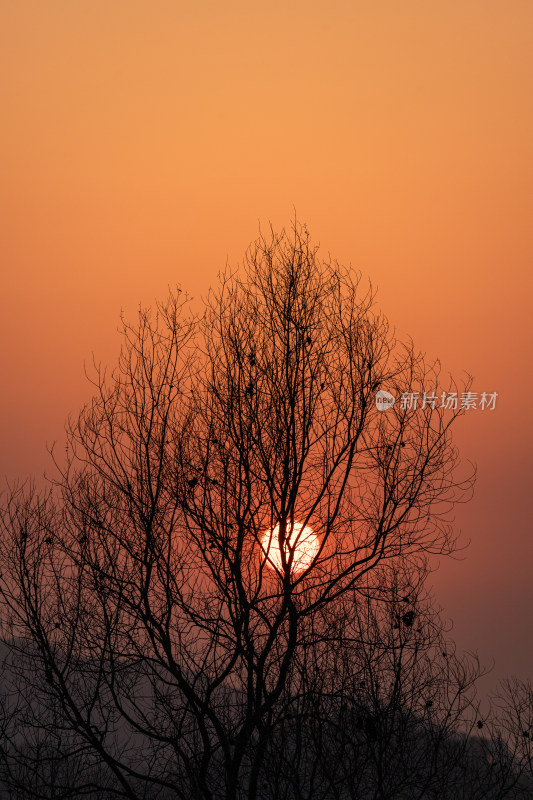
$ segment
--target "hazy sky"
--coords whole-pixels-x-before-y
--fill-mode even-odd
[[[495,411],[472,410],[458,423],[456,440],[464,458],[477,462],[479,474],[475,498],[456,512],[463,542],[472,540],[462,562],[444,562],[434,579],[437,597],[455,623],[455,636],[461,648],[478,649],[483,662],[496,658],[496,677],[514,673],[529,678],[533,667],[530,497],[532,434],[531,324],[533,236],[533,7],[531,0],[317,0],[184,2],[177,0],[4,0],[0,1],[1,168],[0,179],[2,387],[0,398],[2,472],[11,478],[40,473],[49,463],[45,442],[62,441],[64,420],[91,397],[82,366],[95,356],[111,365],[117,355],[119,314],[164,297],[169,284],[179,283],[197,298],[205,294],[227,261],[236,265],[261,224],[289,225],[295,210],[323,251],[359,269],[378,287],[378,304],[397,330],[460,379],[465,371],[474,375],[474,391],[499,392]]]

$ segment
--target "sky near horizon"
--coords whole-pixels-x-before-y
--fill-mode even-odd
[[[474,499],[455,513],[462,543],[472,542],[459,561],[443,561],[433,580],[436,597],[455,624],[454,636],[461,648],[477,649],[483,663],[497,662],[493,678],[514,674],[530,678],[533,670],[530,494],[532,433],[531,323],[533,235],[533,5],[530,0],[379,0],[180,2],[176,0],[4,0],[0,3],[1,179],[0,185],[2,388],[0,400],[1,470],[11,481],[50,467],[45,443],[62,442],[64,421],[91,397],[83,366],[93,358],[113,366],[117,354],[120,311],[132,318],[139,304],[150,305],[176,283],[196,298],[204,297],[227,262],[236,266],[261,225],[290,226],[295,211],[323,253],[357,269],[378,288],[377,303],[401,337],[407,337],[456,377],[473,374],[473,391],[498,392],[496,409],[468,411],[457,426],[456,442],[464,459],[477,462],[478,478]]]

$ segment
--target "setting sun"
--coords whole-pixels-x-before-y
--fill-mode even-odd
[[[299,523],[294,523],[292,531],[284,543],[284,550],[287,561],[290,561],[292,553],[292,560],[291,573],[300,572],[308,568],[316,557],[320,546],[319,539],[309,526],[305,526]],[[274,529],[266,530],[262,540],[262,548],[267,558],[267,562],[269,566],[281,572],[283,570],[281,550],[279,540],[280,526],[276,525]]]

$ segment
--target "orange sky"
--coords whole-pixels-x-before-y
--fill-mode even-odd
[[[228,258],[235,265],[262,223],[289,224],[295,209],[325,252],[362,270],[377,285],[379,305],[397,329],[460,378],[464,369],[474,375],[474,390],[500,392],[495,412],[471,412],[459,424],[457,441],[464,456],[478,462],[479,476],[475,499],[457,512],[458,525],[472,542],[464,562],[443,564],[434,581],[438,598],[455,622],[459,646],[479,649],[483,662],[496,657],[496,676],[515,673],[528,677],[533,668],[530,512],[529,507],[532,379],[529,371],[533,240],[533,5],[530,0],[285,0],[182,3],[178,0],[5,0],[0,4],[1,176],[0,184],[2,384],[0,403],[2,471],[10,477],[41,472],[48,464],[45,443],[62,439],[63,421],[91,395],[82,370],[92,353],[111,364],[117,354],[119,310],[133,314],[139,301],[151,303],[177,281],[198,298],[205,293]]]

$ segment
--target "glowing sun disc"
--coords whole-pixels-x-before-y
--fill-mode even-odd
[[[320,546],[319,539],[309,526],[305,526],[299,523],[294,523],[292,531],[284,543],[284,548],[286,561],[290,560],[292,550],[293,554],[291,568],[291,573],[301,572],[309,567],[317,556]],[[280,572],[283,572],[281,549],[279,543],[280,526],[276,525],[273,529],[267,530],[263,536],[261,544],[267,559],[268,566]]]

